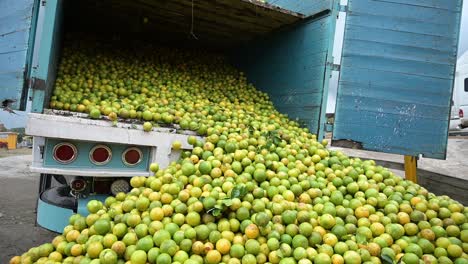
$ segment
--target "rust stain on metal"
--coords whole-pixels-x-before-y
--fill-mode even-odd
[[[34,78],[32,82],[33,82],[32,85],[32,89],[35,90],[41,90],[45,91],[46,89],[46,84],[45,80],[37,78]]]

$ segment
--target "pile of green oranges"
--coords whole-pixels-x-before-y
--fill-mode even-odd
[[[96,117],[106,115],[112,118],[136,118],[154,125],[175,123],[206,136],[203,142],[194,137],[187,138],[194,150],[183,152],[181,159],[160,170],[156,163],[151,166],[155,176],[131,178],[131,192],[109,197],[103,203],[94,199],[88,203],[89,216],[73,215],[61,235],[56,236],[51,243],[41,245],[11,259],[10,264],[26,263],[111,264],[199,264],[203,263],[250,264],[260,263],[285,264],[386,264],[402,262],[408,264],[468,264],[468,208],[446,196],[436,196],[417,184],[405,180],[373,162],[348,157],[341,152],[327,149],[327,141],[317,141],[316,137],[276,111],[266,95],[254,89],[241,73],[230,67],[219,57],[192,51],[157,49],[100,53],[82,46],[66,48],[51,104],[53,108],[87,112]]]
[[[195,131],[206,136],[208,128],[217,129],[246,128],[253,123],[258,126],[269,120],[271,114],[278,115],[266,94],[255,89],[247,80],[243,73],[230,66],[222,56],[196,51],[158,47],[141,47],[137,50],[106,48],[96,49],[94,42],[84,41],[67,45],[64,49],[49,107],[53,109],[87,113],[93,119],[106,118],[114,121],[132,119],[144,122],[145,130],[150,131],[153,126],[171,126],[175,124],[184,129]],[[284,116],[278,116],[283,122],[287,122]]]

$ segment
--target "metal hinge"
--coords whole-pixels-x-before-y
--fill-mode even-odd
[[[340,64],[336,64],[329,62],[326,63],[327,67],[329,67],[331,71],[340,71],[341,66]]]

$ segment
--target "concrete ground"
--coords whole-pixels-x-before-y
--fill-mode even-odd
[[[30,173],[28,167],[32,160],[31,155],[23,155],[19,156],[12,156],[0,158],[0,256],[0,263],[8,263],[10,258],[16,255],[20,255],[32,247],[51,241],[56,234],[36,226],[35,225],[35,208],[37,196],[37,191],[39,183],[39,175],[34,173]]]

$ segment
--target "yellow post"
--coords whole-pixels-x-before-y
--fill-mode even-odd
[[[17,134],[15,133],[10,133],[8,136],[7,140],[8,144],[8,149],[11,150],[16,149],[17,147]]]
[[[406,179],[415,182],[413,183],[417,183],[417,157],[410,156],[406,156],[405,154],[404,158],[405,176]]]

